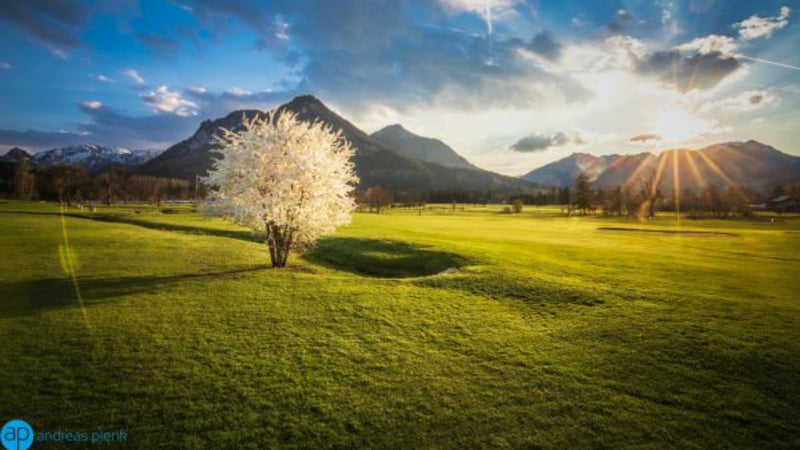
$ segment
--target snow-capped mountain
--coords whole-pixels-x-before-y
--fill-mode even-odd
[[[53,149],[37,153],[32,158],[35,165],[43,167],[64,164],[82,164],[89,173],[96,173],[111,165],[127,166],[132,167],[138,166],[158,155],[161,150],[130,150],[123,148],[112,148],[104,147],[94,144],[83,144]]]

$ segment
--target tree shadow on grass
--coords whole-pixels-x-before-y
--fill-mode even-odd
[[[470,263],[467,259],[457,254],[443,251],[428,247],[398,241],[341,237],[327,237],[320,240],[314,250],[304,256],[306,260],[332,269],[345,271],[367,276],[387,278],[402,278],[426,276],[436,274],[448,269],[462,267]]]
[[[63,213],[65,217],[89,220],[101,222],[126,224],[154,230],[176,232],[186,234],[215,236],[242,240],[250,242],[261,242],[263,239],[247,230],[227,230],[159,222],[152,222],[136,218],[127,214],[95,214]],[[0,211],[0,214],[15,214],[38,215],[52,216],[61,217],[61,212],[23,211]]]
[[[242,274],[266,269],[267,265],[256,265],[235,269],[215,272],[183,274],[163,276],[139,276],[104,278],[78,277],[77,284],[85,307],[108,302],[122,296],[148,292],[156,292],[182,282],[196,280],[210,281],[226,277],[232,278]],[[12,281],[0,281],[0,292],[4,293],[0,301],[0,318],[16,317],[46,310],[81,306],[73,282],[69,277]]]

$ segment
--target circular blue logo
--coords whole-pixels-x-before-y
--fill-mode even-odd
[[[34,438],[34,433],[32,428],[26,421],[19,419],[14,419],[9,421],[5,424],[0,432],[0,440],[5,448],[7,450],[26,450],[32,445]]]

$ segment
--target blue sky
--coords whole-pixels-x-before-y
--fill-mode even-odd
[[[199,0],[162,1],[108,0],[84,1],[13,0],[0,3],[0,151],[14,146],[37,150],[84,142],[131,148],[165,148],[191,135],[203,119],[219,117],[240,108],[269,109],[299,94],[311,93],[368,132],[396,122],[421,135],[439,137],[477,165],[514,176],[574,152],[602,154],[633,153],[680,147],[694,148],[721,141],[755,139],[798,155],[800,90],[800,28],[792,1],[661,0],[655,1],[379,0],[297,1]]]

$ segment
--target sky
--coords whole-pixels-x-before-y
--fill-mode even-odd
[[[14,0],[0,2],[0,153],[16,145],[34,152],[70,144],[91,143],[114,147],[162,149],[190,136],[201,122],[244,108],[270,109],[302,94],[312,94],[368,133],[397,122],[416,134],[439,138],[476,165],[508,175],[519,175],[575,152],[599,154],[655,152],[671,148],[699,148],[712,143],[754,139],[800,156],[800,51],[799,5],[796,1],[674,0],[645,1],[401,0],[274,1],[228,0],[94,0],[90,1]]]

